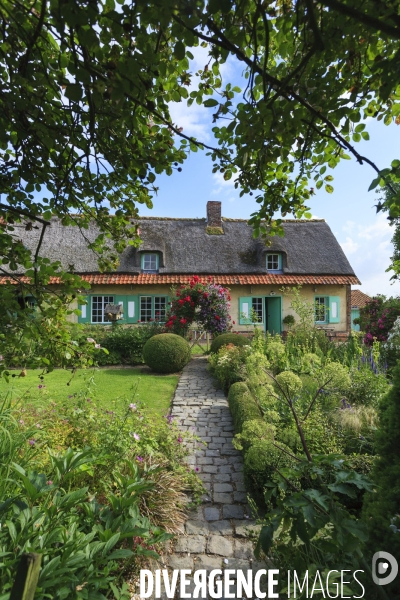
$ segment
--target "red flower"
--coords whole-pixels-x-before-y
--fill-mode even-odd
[[[188,322],[187,321],[185,318],[181,318],[183,319],[180,319],[180,323],[183,325],[184,325]]]
[[[220,320],[220,316],[219,315],[215,315],[215,319],[218,320]]]
[[[185,297],[184,300],[187,302],[191,302],[191,298],[189,295]]]
[[[192,300],[191,305],[192,308],[195,307],[195,304]]]
[[[234,321],[232,321],[232,324],[236,324],[236,322]]]
[[[184,303],[184,300],[182,299],[181,298],[178,302],[178,303],[181,307]]]
[[[204,292],[203,295],[204,298],[208,298],[209,294],[206,292]]]

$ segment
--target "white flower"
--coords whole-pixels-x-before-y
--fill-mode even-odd
[[[89,343],[96,343],[94,339],[89,337],[87,339],[88,344]]]

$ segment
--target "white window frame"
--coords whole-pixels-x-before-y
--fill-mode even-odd
[[[282,270],[282,256],[280,253],[276,252],[268,252],[266,256],[266,268],[268,272],[278,272]],[[277,258],[277,268],[269,268],[268,264],[270,257],[273,261],[274,256],[275,257]]]
[[[108,304],[114,304],[115,300],[115,295],[92,295],[91,298],[91,323],[96,324],[107,323],[107,324],[112,322],[106,318],[104,312],[105,306]],[[94,301],[99,298],[101,298],[102,317],[101,321],[93,319]],[[98,303],[96,300],[96,306]]]
[[[156,304],[155,299],[165,298],[165,316],[168,309],[168,296],[160,295],[144,295],[139,297],[139,321],[144,323],[150,321],[150,319],[154,322],[157,318],[155,314],[156,310]],[[142,299],[146,299],[151,299],[151,316],[146,315],[147,318],[145,319],[142,318]],[[158,321],[161,323],[166,321]]]
[[[158,254],[149,252],[147,252],[142,254],[141,264],[141,268],[144,273],[154,273],[158,272],[159,266],[159,258]],[[155,264],[155,267],[146,267],[146,260],[147,258],[150,262],[150,264],[152,264],[154,260]]]

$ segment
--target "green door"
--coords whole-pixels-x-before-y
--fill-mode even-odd
[[[266,329],[269,333],[274,334],[280,334],[282,330],[281,305],[281,297],[266,297]]]

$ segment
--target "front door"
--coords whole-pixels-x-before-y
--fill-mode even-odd
[[[266,324],[266,331],[272,334],[280,334],[282,330],[281,307],[281,297],[266,297],[265,300]]]

